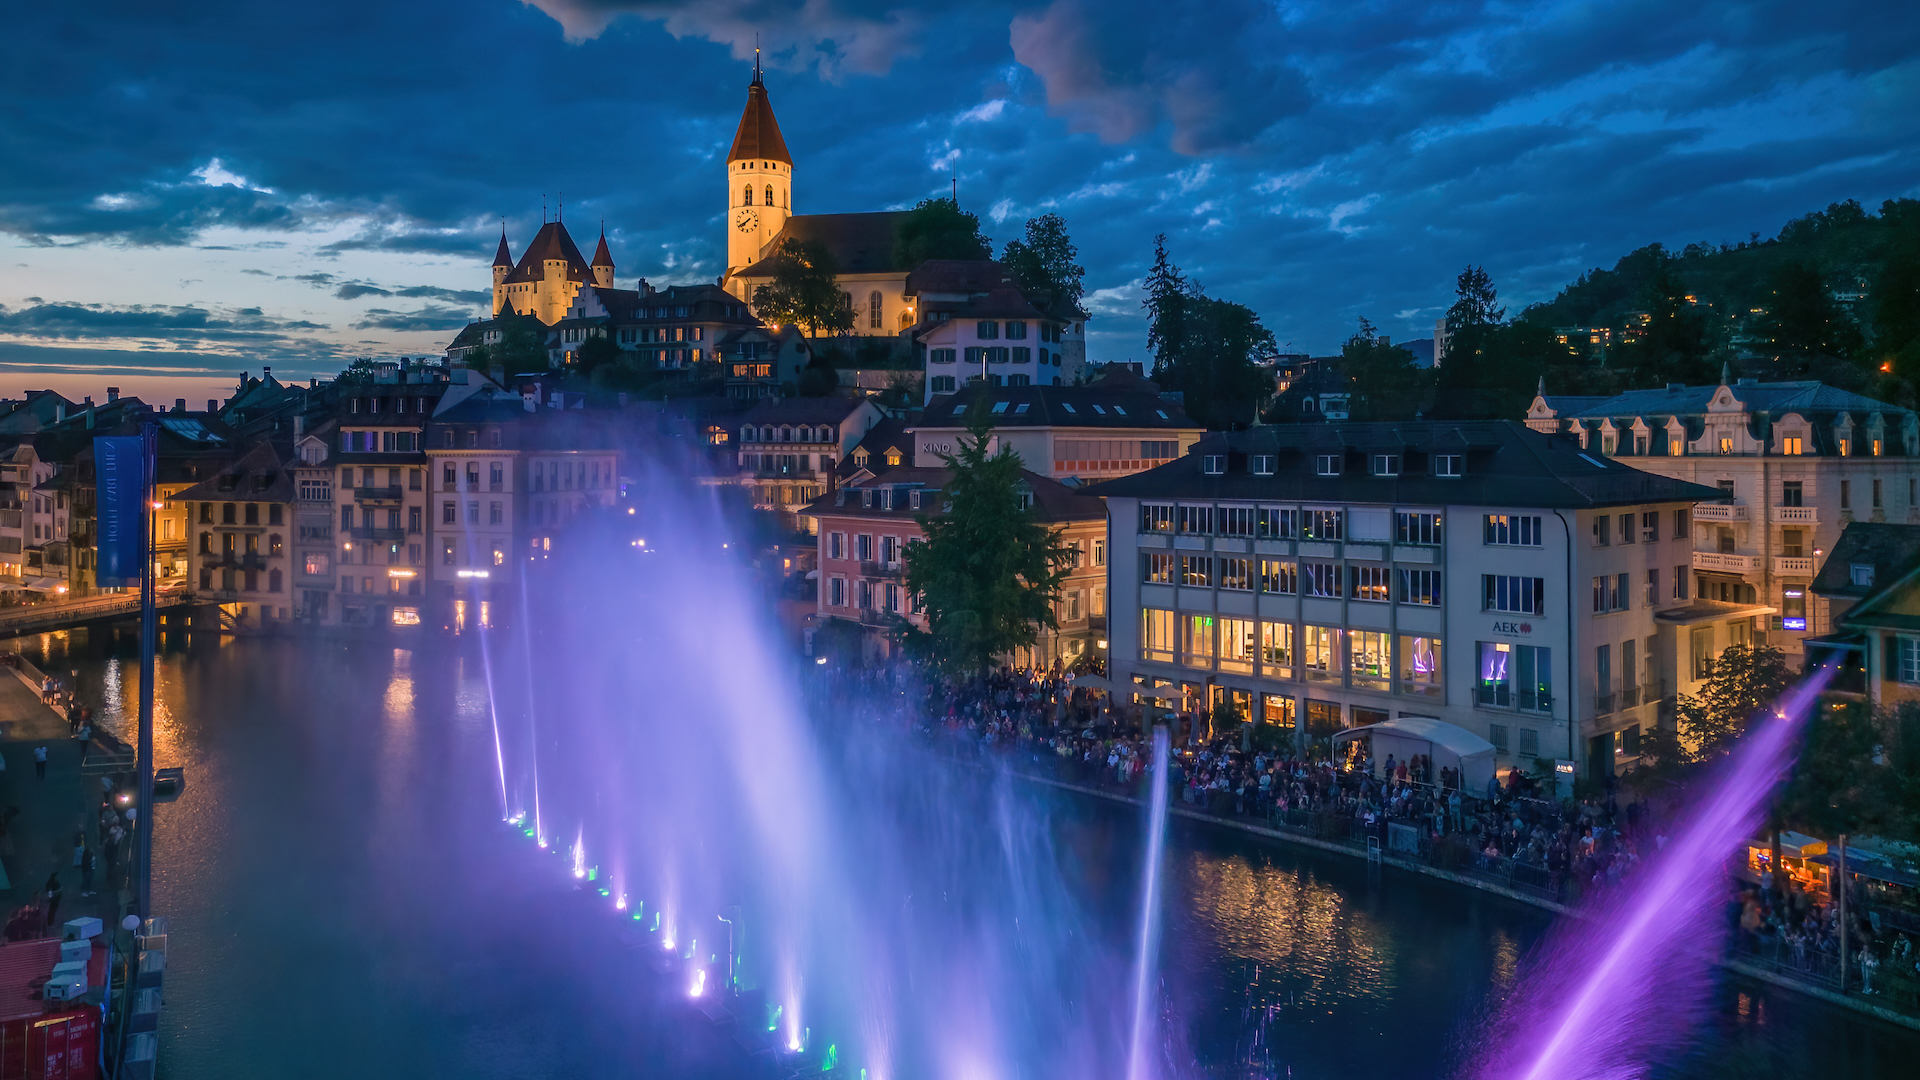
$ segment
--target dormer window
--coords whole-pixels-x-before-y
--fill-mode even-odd
[[[888,466],[896,467],[900,465],[902,460],[902,454],[896,449],[890,448],[885,455],[885,459]]]
[[[1783,437],[1781,451],[1783,455],[1792,456],[1801,456],[1804,452],[1804,445],[1802,436],[1795,435]]]
[[[1723,437],[1718,440],[1718,452],[1722,455],[1730,455],[1733,451],[1733,440],[1729,437]]]
[[[1275,474],[1276,464],[1276,455],[1251,455],[1249,459],[1250,471],[1256,475],[1269,476]]]
[[[1315,459],[1315,467],[1316,475],[1323,476],[1338,476],[1341,471],[1341,455],[1333,454],[1317,455]]]
[[[1401,465],[1401,456],[1396,454],[1377,454],[1372,456],[1372,471],[1374,476],[1391,477],[1396,476],[1400,473]]]
[[[1223,475],[1226,470],[1226,455],[1204,455],[1202,459],[1202,473],[1208,475]]]
[[[1446,477],[1458,477],[1462,475],[1463,469],[1463,455],[1440,454],[1433,456],[1433,472],[1435,476]]]
[[[1870,587],[1874,586],[1875,569],[1872,564],[1856,564],[1850,564],[1850,581],[1853,586],[1860,587]]]
[[[868,451],[863,448],[856,449],[852,457],[855,465],[862,468],[866,467],[870,459]]]
[[[862,508],[873,508],[875,500],[875,493],[873,489],[861,489]]]

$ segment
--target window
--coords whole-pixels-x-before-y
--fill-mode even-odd
[[[301,479],[298,485],[298,499],[305,502],[330,502],[332,498],[332,488],[330,482],[324,479]]]
[[[1228,590],[1245,591],[1251,590],[1254,584],[1251,571],[1253,561],[1246,558],[1224,557],[1219,559],[1220,581],[1220,588]]]
[[[1181,620],[1181,660],[1185,666],[1212,669],[1215,656],[1215,620],[1212,615],[1184,615]]]
[[[1336,476],[1340,474],[1340,455],[1317,455],[1315,461],[1316,474],[1322,476]]]
[[[1255,535],[1255,512],[1252,508],[1230,507],[1222,507],[1219,511],[1219,535],[1233,537],[1251,537]]]
[[[1183,504],[1179,508],[1180,533],[1206,535],[1213,533],[1213,506],[1196,506]]]
[[[1792,456],[1798,456],[1803,454],[1803,439],[1799,436],[1788,436],[1782,440],[1782,454]]]
[[[754,205],[754,191],[750,184],[743,187],[742,206],[750,206]]]
[[[479,524],[480,520],[480,503],[476,500],[467,502],[466,524]]]
[[[1550,649],[1502,642],[1479,642],[1476,678],[1476,700],[1478,704],[1540,712],[1550,711],[1552,702]]]
[[[1175,570],[1175,556],[1166,553],[1146,552],[1142,554],[1142,581],[1150,583],[1172,584]]]
[[[1435,476],[1444,477],[1460,477],[1463,472],[1463,455],[1433,455],[1433,472]]]
[[[1293,678],[1295,629],[1291,623],[1263,622],[1260,627],[1260,657],[1264,673],[1286,678]]]
[[[1302,524],[1302,537],[1306,539],[1321,540],[1340,540],[1343,534],[1343,512],[1338,510],[1309,510],[1304,512]]]
[[[1175,612],[1168,610],[1142,608],[1141,660],[1173,662],[1175,649]]]
[[[1374,476],[1391,477],[1396,476],[1400,473],[1401,465],[1401,456],[1396,454],[1376,454],[1371,457],[1372,471]]]
[[[1338,683],[1342,681],[1342,630],[1335,628],[1308,625],[1303,628],[1302,651],[1307,679],[1311,681]]]
[[[1603,613],[1626,610],[1629,606],[1629,575],[1625,573],[1615,575],[1601,575],[1593,578],[1592,609],[1593,613]]]
[[[1218,624],[1219,667],[1221,671],[1247,673],[1253,672],[1257,648],[1256,625],[1251,619],[1221,618]]]
[[[1690,653],[1692,677],[1697,681],[1709,677],[1714,658],[1713,641],[1713,629],[1711,625],[1696,627],[1690,634]]]
[[[1862,564],[1856,563],[1849,566],[1851,584],[1856,587],[1873,587],[1875,578],[1875,567],[1871,564]]]
[[[1256,475],[1273,475],[1276,470],[1276,455],[1251,455],[1249,459],[1250,472]]]
[[[1897,667],[1894,673],[1898,682],[1910,684],[1920,683],[1920,638],[1902,635],[1897,637]]]
[[[1535,577],[1492,575],[1483,575],[1483,610],[1538,615],[1544,614],[1544,579]]]
[[[1226,470],[1227,459],[1226,455],[1202,455],[1202,472],[1206,475],[1223,475]]]
[[[1690,510],[1686,508],[1678,508],[1673,511],[1674,521],[1673,538],[1682,539],[1689,537]]]
[[[1010,340],[1023,340],[1027,338],[1027,323],[1019,320],[1010,320],[1005,325],[1005,337]]]
[[[1641,514],[1641,529],[1643,542],[1652,543],[1659,541],[1659,513],[1655,511],[1646,511]]]
[[[1660,572],[1658,568],[1649,568],[1646,573],[1646,605],[1650,607],[1658,605],[1661,599],[1660,584]]]
[[[1840,481],[1840,509],[1845,510],[1850,509],[1850,481],[1844,479]]]
[[[1523,760],[1538,758],[1538,733],[1536,729],[1528,728],[1521,728],[1517,731],[1519,736],[1518,749],[1518,756]]]
[[[976,338],[982,340],[990,340],[999,338],[997,321],[991,320],[982,320],[977,322],[976,329]]]
[[[503,504],[498,501],[491,501],[489,504],[488,517],[488,524],[493,525],[500,525],[503,521]]]
[[[1438,607],[1442,602],[1441,580],[1442,570],[1421,570],[1397,569],[1397,599],[1399,603]]]
[[[443,538],[443,556],[442,561],[443,565],[456,565],[455,541],[451,538]]]
[[[1341,579],[1339,563],[1319,563],[1301,564],[1304,581],[1303,594],[1313,596],[1338,598],[1341,594]]]
[[[1391,638],[1386,632],[1353,630],[1348,632],[1351,680],[1353,687],[1387,691],[1392,674],[1390,646]]]
[[[443,504],[442,524],[453,524],[457,522],[456,502],[446,500]]]
[[[842,532],[831,532],[827,534],[828,540],[828,557],[832,559],[844,559],[846,555],[846,534]]]
[[[1636,538],[1635,525],[1635,515],[1631,513],[1619,514],[1619,526],[1620,542],[1624,544],[1633,544]]]
[[[1291,539],[1296,533],[1296,511],[1292,509],[1260,508],[1256,513],[1256,535],[1262,538]]]
[[[1104,539],[1093,539],[1092,544],[1092,564],[1097,567],[1106,565],[1106,543]]]
[[[1290,561],[1263,559],[1260,562],[1260,591],[1269,594],[1293,594],[1298,590],[1296,564]]]
[[[1543,543],[1540,516],[1503,515],[1486,515],[1484,519],[1484,543],[1490,545],[1513,546],[1539,546]]]
[[[1874,477],[1871,481],[1871,506],[1876,509],[1883,508],[1883,493],[1882,480]]]
[[[836,576],[829,579],[829,606],[842,607],[846,606],[846,579],[840,576]]]
[[[330,556],[325,553],[309,553],[305,556],[303,571],[308,576],[324,577],[330,575]]]
[[[1674,567],[1674,577],[1672,593],[1672,600],[1683,601],[1687,599],[1689,576],[1685,565]]]
[[[411,534],[418,534],[422,532],[423,508],[418,506],[408,507],[408,527],[407,531]]]
[[[1403,694],[1444,697],[1444,680],[1441,639],[1436,637],[1401,635],[1398,640],[1398,691]]]
[[[1192,587],[1207,587],[1211,585],[1212,561],[1211,556],[1200,556],[1182,555],[1180,559],[1180,585]]]
[[[1800,507],[1804,505],[1804,486],[1802,481],[1783,481],[1782,486],[1782,499],[1781,506],[1786,507]]]
[[[1396,541],[1401,544],[1422,545],[1437,545],[1441,543],[1442,533],[1442,515],[1435,513],[1396,512]]]
[[[1595,516],[1593,520],[1593,541],[1595,546],[1606,546],[1610,544],[1611,516],[1602,514]]]
[[[955,376],[933,376],[932,381],[932,393],[951,393],[955,391]]]
[[[1159,532],[1164,533],[1173,531],[1174,509],[1171,505],[1141,504],[1141,532]]]
[[[1495,747],[1497,752],[1503,754],[1508,752],[1509,746],[1509,726],[1502,724],[1490,724],[1488,728],[1488,741]]]
[[[1357,601],[1386,602],[1389,598],[1389,568],[1385,566],[1360,564],[1350,566],[1350,598]]]
[[[883,318],[883,294],[878,291],[872,291],[869,297],[869,328],[876,329],[884,329]]]
[[[871,534],[856,534],[855,539],[855,557],[857,561],[868,562],[873,560],[873,538]]]

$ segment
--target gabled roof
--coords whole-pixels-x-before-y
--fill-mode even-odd
[[[1150,498],[1212,498],[1339,503],[1455,505],[1577,509],[1653,503],[1714,501],[1728,498],[1720,490],[1640,471],[1613,459],[1582,451],[1577,441],[1566,436],[1548,436],[1511,421],[1281,424],[1205,436],[1185,457],[1144,472],[1092,485],[1087,491],[1100,496]],[[1373,475],[1368,465],[1375,453],[1400,456],[1398,475]],[[1442,455],[1464,458],[1460,476],[1439,475],[1436,458]],[[1206,457],[1226,455],[1226,472],[1212,475],[1202,471]],[[1251,472],[1251,456],[1273,456],[1272,475]],[[1318,475],[1318,457],[1336,456],[1339,468],[1337,475]]]
[[[175,494],[172,498],[183,501],[269,502],[290,502],[294,496],[294,483],[290,470],[283,465],[278,454],[270,443],[262,441],[256,443],[229,466],[223,467],[212,477]]]
[[[584,284],[590,284],[594,281],[590,268],[561,222],[553,221],[544,224],[522,256],[516,269],[505,279],[507,283],[521,283],[544,279],[545,273],[544,263],[553,259],[565,263],[569,279]]]
[[[899,223],[910,211],[881,211],[877,212],[794,216],[788,218],[781,231],[762,250],[760,258],[748,266],[734,271],[733,276],[744,278],[771,278],[780,266],[774,255],[787,239],[820,243],[825,246],[842,274],[904,272],[911,268],[895,262],[894,251]]]
[[[775,118],[765,86],[757,72],[749,88],[748,99],[738,126],[733,144],[727,158],[728,163],[744,160],[772,160],[791,166],[792,160]]]
[[[818,424],[842,422],[867,403],[864,399],[830,397],[814,398],[797,397],[761,400],[745,411],[737,422],[744,424]]]
[[[819,517],[825,515],[911,520],[922,514],[934,515],[941,512],[937,504],[914,511],[904,499],[896,499],[894,509],[861,506],[855,493],[864,488],[901,487],[939,491],[952,481],[953,470],[945,467],[887,466],[882,463],[868,465],[871,476],[857,478],[810,504],[801,511],[803,515]],[[1021,470],[1021,481],[1032,494],[1031,518],[1037,522],[1053,524],[1106,520],[1106,509],[1102,500],[1033,472]],[[840,502],[843,493],[850,499],[844,506]]]
[[[1847,525],[1809,587],[1816,594],[1833,597],[1865,597],[1892,584],[1899,575],[1920,559],[1920,525],[1854,521]],[[1853,565],[1873,566],[1873,585],[1855,585],[1851,578]]]
[[[930,294],[963,294],[984,293],[1012,283],[1011,273],[1002,263],[992,260],[924,260],[907,275],[904,292],[906,296],[920,297]]]

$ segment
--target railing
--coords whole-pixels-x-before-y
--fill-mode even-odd
[[[886,562],[868,560],[860,562],[860,572],[863,576],[872,577],[898,576],[901,571],[901,565],[898,561]]]
[[[205,565],[221,567],[260,570],[266,568],[266,556],[259,553],[224,552],[216,557],[207,558]]]
[[[403,539],[407,534],[406,530],[400,528],[370,527],[354,527],[348,531],[352,538],[375,541],[397,541]]]
[[[1616,696],[1611,693],[1603,693],[1596,696],[1596,714],[1603,716],[1612,713],[1615,707]]]
[[[1629,686],[1619,691],[1619,708],[1623,710],[1636,707],[1640,701],[1640,688],[1636,686]]]
[[[21,528],[23,521],[23,510],[9,509],[0,511],[0,527],[11,528]]]
[[[1748,520],[1749,510],[1748,505],[1736,503],[1698,503],[1693,509],[1693,518],[1698,521],[1717,521],[1728,522]]]
[[[1775,557],[1773,561],[1774,573],[1778,575],[1812,575],[1815,571],[1815,560],[1810,558],[1796,557]]]
[[[1698,569],[1741,574],[1756,573],[1760,571],[1762,561],[1760,556],[1700,551],[1692,552],[1694,567]]]
[[[371,487],[355,487],[354,492],[354,497],[357,501],[368,502],[396,502],[401,500],[403,496],[403,488],[398,485]]]
[[[1817,524],[1817,508],[1805,506],[1774,506],[1773,511],[1775,519],[1784,523]]]

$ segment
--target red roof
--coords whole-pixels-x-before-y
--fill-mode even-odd
[[[503,224],[503,232],[497,250],[495,258],[492,265],[496,267],[504,266],[510,268],[514,266],[514,261],[511,255]]]
[[[605,266],[611,268],[615,265],[612,259],[603,230],[600,236],[597,248],[591,264],[594,267]]]
[[[742,115],[728,159],[729,163],[744,160],[772,160],[791,166],[792,161],[776,120],[765,88],[757,75],[750,86],[748,100]]]
[[[47,1003],[39,998],[40,989],[51,975],[60,955],[60,942],[56,937],[0,944],[0,1020],[40,1015],[47,1010]]]

